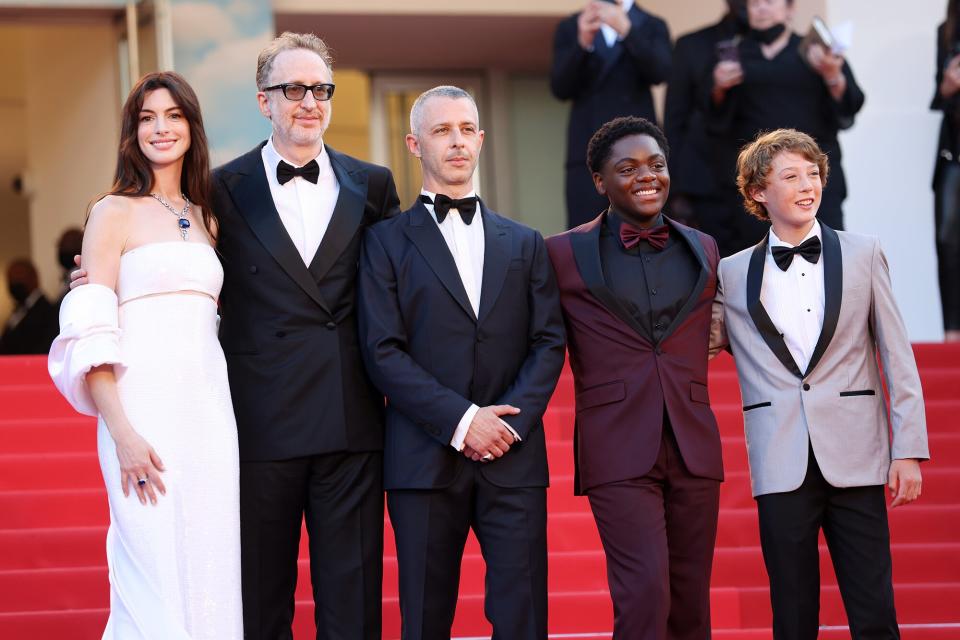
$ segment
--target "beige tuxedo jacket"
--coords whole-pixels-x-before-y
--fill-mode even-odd
[[[741,392],[753,496],[791,491],[801,486],[808,464],[810,446],[826,480],[836,488],[885,484],[891,459],[929,459],[922,389],[911,345],[892,293],[887,262],[876,238],[833,230],[821,223],[825,302],[822,331],[806,371],[801,371],[761,302],[760,294],[769,235],[755,246],[720,261],[711,332],[711,355],[728,348],[735,358]],[[889,408],[884,393],[883,380],[889,393]]]

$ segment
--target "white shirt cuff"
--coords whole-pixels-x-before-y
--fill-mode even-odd
[[[462,451],[464,447],[464,440],[474,417],[479,409],[479,406],[472,403],[459,422],[450,443],[453,448],[458,451]]]
[[[521,441],[519,434],[507,423],[504,420],[500,419],[500,421],[510,432],[514,437],[517,442]]]

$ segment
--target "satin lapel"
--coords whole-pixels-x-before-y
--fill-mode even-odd
[[[604,281],[600,256],[600,248],[599,244],[600,232],[606,213],[604,213],[586,226],[586,230],[582,232],[576,231],[569,234],[573,255],[580,275],[590,293],[609,311],[630,327],[644,340],[649,342],[649,337],[642,326],[623,305],[618,298],[609,288]]]
[[[664,216],[665,221],[677,231],[688,245],[695,256],[700,266],[700,273],[690,295],[662,337],[660,343],[664,342],[686,318],[697,303],[705,288],[710,274],[710,269],[704,249],[695,231],[691,229],[678,226],[673,220]]]
[[[338,198],[328,227],[309,269],[315,280],[320,281],[351,242],[362,222],[366,202],[367,180],[368,176],[362,168],[348,169],[345,159],[331,148],[327,147],[332,167],[340,187]]]
[[[823,262],[825,298],[824,314],[822,329],[807,369],[805,376],[809,376],[823,355],[830,343],[835,333],[841,308],[843,279],[842,260],[842,253],[838,233],[820,222],[823,245],[821,258]]]
[[[765,260],[769,236],[765,235],[762,241],[754,247],[750,259],[747,276],[747,304],[749,312],[758,331],[763,339],[774,354],[789,371],[799,378],[803,377],[782,336],[776,328],[762,304],[760,298]]]
[[[242,169],[225,180],[233,198],[233,202],[255,235],[283,269],[304,291],[313,300],[329,314],[330,310],[322,296],[316,283],[284,227],[272,198],[260,154],[257,152],[249,154],[249,160]]]
[[[481,201],[479,205],[484,229],[484,260],[478,322],[482,322],[493,307],[501,291],[511,260],[511,251],[512,235],[509,227],[501,222]]]
[[[470,318],[476,321],[476,317],[468,298],[453,257],[437,225],[420,201],[407,213],[408,219],[403,228],[405,233],[441,282]]]

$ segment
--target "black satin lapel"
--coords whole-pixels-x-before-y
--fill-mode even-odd
[[[246,167],[246,172],[235,174],[226,181],[238,210],[247,222],[254,234],[284,270],[321,308],[330,313],[330,310],[322,296],[316,283],[282,223],[273,200],[259,155],[256,155],[257,163]]]
[[[768,243],[768,236],[764,236],[763,240],[755,246],[751,255],[747,275],[747,304],[749,312],[758,331],[765,342],[774,354],[789,371],[799,378],[803,377],[782,336],[776,328],[762,304],[760,298],[762,284],[764,265]]]
[[[661,338],[660,342],[665,341],[686,318],[697,303],[705,288],[710,274],[710,270],[705,252],[696,234],[692,229],[681,228],[664,215],[665,220],[679,233],[695,255],[700,267],[700,273],[690,295]]]
[[[468,315],[476,322],[476,317],[462,282],[454,259],[437,225],[422,203],[418,202],[415,207],[408,212],[408,223],[403,227],[406,234],[417,248],[424,259],[448,291]]]
[[[493,307],[502,289],[511,259],[511,251],[512,235],[508,226],[504,225],[487,209],[483,203],[479,202],[480,211],[484,230],[484,260],[478,322],[482,322]]]
[[[584,232],[574,232],[569,234],[573,255],[580,275],[589,291],[608,310],[634,330],[640,337],[649,342],[650,338],[644,328],[623,305],[621,301],[606,284],[603,275],[601,262],[599,240],[604,213],[600,217],[594,221],[591,228]]]
[[[810,361],[805,375],[809,376],[825,352],[833,337],[837,326],[841,307],[843,282],[842,253],[838,233],[821,222],[821,233],[823,246],[821,257],[823,261],[825,297],[824,315],[822,329]]]
[[[340,155],[328,147],[327,151],[340,188],[337,201],[328,227],[310,266],[310,272],[316,280],[322,279],[354,238],[362,222],[366,202],[367,174],[361,169],[351,172],[345,167]]]

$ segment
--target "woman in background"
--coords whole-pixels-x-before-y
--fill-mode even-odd
[[[223,354],[217,338],[217,298],[224,277],[214,247],[218,224],[209,205],[209,157],[198,101],[192,89],[178,73],[149,73],[137,83],[124,105],[116,175],[112,190],[92,206],[83,240],[82,263],[90,283],[76,288],[64,298],[60,313],[61,332],[50,349],[49,369],[56,386],[79,412],[98,416],[98,453],[110,505],[107,553],[111,591],[111,610],[104,639],[242,639],[237,436]]]
[[[960,0],[948,0],[946,21],[938,28],[937,87],[930,107],[943,113],[933,185],[935,195],[935,226],[939,281],[945,341],[960,341],[960,14]]]

